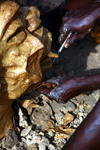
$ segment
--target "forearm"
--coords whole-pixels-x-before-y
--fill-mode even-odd
[[[64,77],[64,79],[55,89],[50,92],[50,96],[58,102],[60,103],[64,103],[66,102],[73,97],[78,95],[82,93],[87,91],[91,91],[96,90],[100,88],[100,73],[99,75],[89,76],[78,77],[74,77],[70,79],[68,79],[67,75],[65,79]]]
[[[82,77],[83,79],[83,83],[82,83],[84,88],[84,92],[87,91],[91,91],[96,90],[100,88],[100,74],[96,75],[90,76],[86,76]],[[85,81],[85,85],[84,83]]]
[[[65,0],[66,6],[65,4],[65,8],[68,10],[71,10],[82,9],[90,7],[91,4],[95,2],[95,0],[83,0],[85,1],[81,0]]]

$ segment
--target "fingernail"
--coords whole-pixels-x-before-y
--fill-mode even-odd
[[[69,44],[67,43],[63,46],[66,48],[70,47],[69,46]]]

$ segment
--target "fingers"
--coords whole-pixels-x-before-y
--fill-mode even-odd
[[[66,48],[72,43],[76,40],[82,37],[81,36],[81,35],[76,32],[70,36],[66,41],[64,47],[65,45],[65,49]],[[59,43],[62,44],[63,43],[70,32],[65,32],[65,33],[60,35],[59,39]]]
[[[59,43],[62,44],[65,40],[69,33],[69,31],[65,31],[61,32],[61,33],[59,37]]]
[[[69,37],[71,38],[67,38],[69,39],[65,42],[65,48],[66,48],[71,44],[75,42],[77,40],[84,38],[87,33],[80,33],[76,32]]]
[[[67,47],[76,40],[78,40],[82,38],[91,31],[91,30],[94,26],[96,21],[97,22],[100,18],[100,4],[94,4],[94,5],[87,9],[80,10],[67,12],[64,17],[63,16],[62,23],[60,29],[61,36],[60,34],[59,40],[60,44],[62,44],[68,35],[70,31],[74,32],[66,42],[65,47]]]
[[[54,83],[50,83],[44,82],[41,84],[45,87],[50,89],[51,88],[56,88],[57,86],[58,85]]]
[[[59,100],[55,98],[57,97],[56,96],[58,96],[58,92],[56,95],[55,97],[53,94],[54,92],[55,94],[56,88],[58,91],[59,87],[59,86],[65,79],[68,80],[72,77],[66,76],[57,76],[59,77],[54,77],[50,79],[48,79],[48,80],[43,82],[41,87],[38,88],[37,91],[47,96],[48,98],[53,99],[57,101]]]
[[[76,32],[78,29],[78,22],[76,22],[80,20],[77,18],[77,15],[79,15],[75,13],[79,13],[75,11],[70,11],[69,13],[68,11],[62,19],[62,23],[60,27],[60,33],[69,32],[70,30],[75,31],[76,25],[77,27]]]
[[[69,76],[61,75],[62,76],[53,77],[50,79],[49,79],[42,83],[42,85],[45,84],[55,84],[56,86],[60,86],[58,85],[63,82],[65,78],[68,80],[72,77]]]
[[[64,47],[66,48],[71,44],[75,42],[77,40],[84,38],[87,34],[87,32],[80,32],[82,33],[78,32],[73,32],[70,36],[66,41]],[[69,35],[70,31],[66,32],[60,35],[59,39],[59,43],[62,44],[65,40],[68,35]]]

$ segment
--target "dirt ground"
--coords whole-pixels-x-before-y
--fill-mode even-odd
[[[75,43],[70,45],[67,49],[65,47],[59,55],[59,58],[54,61],[56,62],[54,62],[52,70],[54,70],[60,67],[61,66],[62,66],[64,70],[66,73],[66,74],[78,76],[87,75],[92,75],[100,73],[100,44],[97,44],[96,42],[89,40],[86,36],[85,38],[75,42]],[[58,64],[59,62],[59,66],[55,64]]]

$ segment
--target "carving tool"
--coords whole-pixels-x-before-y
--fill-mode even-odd
[[[70,31],[64,42],[62,44],[58,50],[58,53],[56,54],[58,54],[62,51],[64,47],[66,42],[71,35],[72,33],[72,31]],[[56,58],[52,61],[53,64]]]

